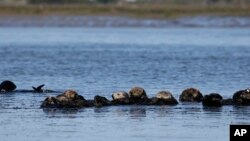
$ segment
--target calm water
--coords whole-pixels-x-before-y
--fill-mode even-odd
[[[110,99],[112,92],[123,90],[127,91],[133,86],[139,86],[144,87],[151,98],[159,90],[170,90],[177,99],[182,90],[188,87],[195,87],[200,89],[203,94],[217,92],[229,99],[235,91],[250,87],[250,28],[138,28],[51,28],[47,27],[41,28],[2,28],[0,30],[0,81],[7,79],[14,81],[20,89],[31,89],[32,85],[46,84],[46,88],[61,91],[68,89],[75,89],[88,100],[97,95],[103,95]],[[0,94],[0,135],[1,141],[9,141],[16,140],[25,141],[30,140],[35,141],[52,140],[56,141],[71,140],[77,141],[86,140],[95,141],[99,140],[114,141],[119,140],[123,141],[168,140],[174,141],[213,140],[225,141],[229,140],[229,124],[249,124],[250,107],[239,107],[227,106],[220,108],[203,108],[201,104],[180,104],[176,106],[123,106],[96,108],[89,108],[77,110],[44,110],[39,108],[42,99],[53,94],[13,93],[11,94]]]

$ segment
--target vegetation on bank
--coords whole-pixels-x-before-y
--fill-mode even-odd
[[[242,5],[250,4],[250,0],[0,0],[0,4],[9,4],[13,5],[28,4],[74,4],[78,3],[77,4],[104,3],[104,4],[111,3],[151,3],[170,4],[202,4],[200,3],[207,4],[234,4],[232,5],[239,4],[244,4]]]
[[[129,16],[147,18],[173,18],[183,16],[211,15],[228,16],[250,16],[250,6],[248,5],[205,5],[190,4],[184,5],[167,4],[133,3],[121,4],[123,5],[115,4],[55,4],[51,5],[47,4],[33,4],[14,6],[16,5],[0,5],[0,15],[44,15],[42,16],[51,15],[99,15],[120,16]]]

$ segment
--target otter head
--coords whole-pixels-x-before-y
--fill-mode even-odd
[[[143,99],[147,98],[146,92],[143,88],[139,87],[133,87],[129,92],[129,94],[130,98],[137,99]]]
[[[41,106],[41,108],[57,108],[59,105],[59,100],[58,102],[57,98],[53,97],[47,97],[43,102]]]
[[[168,91],[161,91],[157,93],[156,98],[161,99],[169,100],[173,98],[172,94]]]
[[[12,81],[7,80],[3,81],[0,85],[0,91],[2,91],[2,90],[7,92],[14,91],[16,88],[16,86]]]
[[[129,96],[127,92],[123,91],[118,91],[120,92],[116,92],[112,94],[113,101],[114,100],[122,100],[129,99]]]
[[[75,98],[79,95],[78,94],[76,91],[72,90],[68,90],[63,93],[63,94],[66,98],[71,99],[77,99]]]
[[[187,88],[189,89],[185,89],[180,96],[179,100],[183,102],[201,102],[203,98],[203,96],[199,90],[194,88]]]

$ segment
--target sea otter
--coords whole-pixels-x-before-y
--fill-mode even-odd
[[[150,105],[177,105],[178,103],[176,99],[174,97],[171,92],[167,91],[161,91],[157,93],[155,98],[154,96],[151,100]]]
[[[148,104],[149,100],[149,98],[147,96],[146,92],[143,88],[139,87],[133,87],[129,92],[129,99],[132,104],[136,104],[143,105]]]
[[[0,91],[10,92],[15,90],[16,88],[16,84],[15,86],[14,82],[7,80],[3,81],[0,85]]]
[[[233,103],[236,105],[250,105],[250,90],[249,88],[247,89],[238,91],[234,93],[233,98]]]
[[[33,90],[22,89],[18,89],[16,90],[17,87],[14,82],[7,80],[3,81],[0,85],[0,92],[5,92],[3,93],[10,92],[26,93],[59,93],[59,91],[55,91],[47,89],[43,89],[43,87],[46,85],[44,84],[40,85],[37,87],[32,86],[32,88]]]
[[[222,99],[223,101],[223,98],[220,94],[216,93],[212,93],[208,95],[205,95],[202,102],[203,106],[212,107],[221,107],[223,104]]]
[[[120,91],[116,92],[112,94],[112,99],[114,100],[111,101],[113,105],[126,105],[130,104],[129,97],[128,93],[124,91]]]
[[[201,102],[203,98],[203,96],[201,92],[197,89],[193,88],[188,88],[184,90],[181,94],[179,98],[180,101],[183,102]]]
[[[61,94],[55,97],[48,97],[45,99],[40,107],[43,108],[77,108],[90,107],[90,105],[86,99],[85,101],[85,98],[77,93],[76,91],[72,90],[68,90]]]
[[[98,95],[94,97],[94,106],[99,107],[103,106],[107,106],[111,105],[111,102],[106,98]]]

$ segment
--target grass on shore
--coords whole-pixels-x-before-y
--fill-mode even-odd
[[[99,15],[120,16],[129,16],[145,18],[173,18],[183,16],[211,15],[228,16],[250,16],[250,6],[240,7],[242,6],[206,6],[178,5],[139,5],[133,4],[135,5],[121,5],[123,6],[115,5],[37,5],[15,6],[0,6],[0,15],[5,16],[26,15],[35,16],[43,15],[41,16],[54,15]]]

